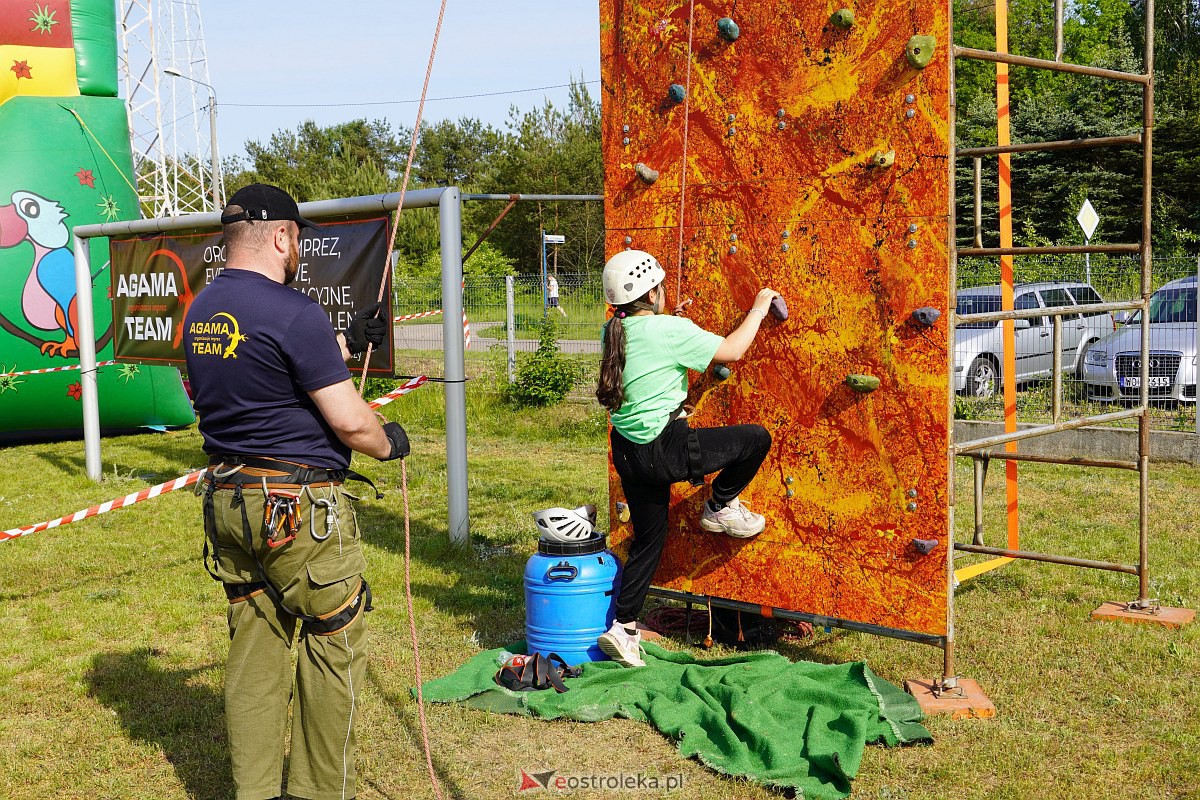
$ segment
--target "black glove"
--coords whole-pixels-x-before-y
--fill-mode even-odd
[[[355,314],[344,334],[348,351],[353,355],[358,355],[366,351],[369,343],[373,348],[379,348],[383,343],[387,334],[388,320],[377,316],[380,309],[380,303],[376,302]]]
[[[405,431],[399,423],[393,421],[387,423],[383,426],[383,430],[391,445],[391,450],[387,457],[378,460],[385,461],[408,457],[410,450],[409,440]]]

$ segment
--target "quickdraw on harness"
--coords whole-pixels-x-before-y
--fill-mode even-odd
[[[249,485],[262,490],[265,497],[262,528],[267,546],[271,549],[285,545],[295,539],[302,523],[299,507],[301,492],[311,495],[311,488],[338,485],[347,480],[357,480],[369,484],[379,499],[383,496],[369,479],[352,470],[318,468],[267,458],[235,456],[223,456],[211,458],[205,482],[204,517],[205,534],[204,561],[206,569],[213,578],[222,582],[230,603],[242,602],[261,593],[267,594],[281,610],[302,621],[308,633],[325,636],[337,633],[350,625],[361,611],[373,611],[371,590],[366,580],[360,578],[359,585],[342,606],[322,616],[312,616],[287,607],[278,588],[270,581],[258,554],[243,495],[243,487]],[[234,490],[232,505],[240,508],[245,548],[254,559],[259,581],[241,584],[225,583],[215,569],[218,562],[218,546],[214,502],[214,494],[217,488]],[[324,541],[331,533],[336,516],[331,512],[337,505],[325,498],[315,498],[312,505],[325,509],[325,534],[317,535],[314,515],[310,515],[310,532],[315,540]],[[250,475],[243,472],[245,467],[273,472],[269,475]]]
[[[564,678],[578,678],[582,673],[582,668],[569,666],[560,656],[555,653],[544,656],[539,653],[531,656],[520,657],[523,661],[514,660],[513,664],[502,667],[494,677],[495,683],[513,691],[530,691],[546,689],[552,687],[560,694],[569,690],[564,682]]]

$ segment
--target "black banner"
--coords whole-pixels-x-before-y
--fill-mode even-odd
[[[183,320],[195,295],[210,283],[225,265],[225,251],[222,232],[110,239],[115,360],[119,362],[166,364],[183,367],[185,362],[182,346]],[[343,332],[356,311],[375,302],[386,261],[388,222],[387,217],[322,224],[320,231],[302,229],[299,242],[300,264],[293,288],[313,298],[324,308],[335,331]],[[393,327],[389,326],[389,335],[383,346],[373,352],[369,372],[373,376],[394,376]],[[390,269],[382,314],[391,316]]]

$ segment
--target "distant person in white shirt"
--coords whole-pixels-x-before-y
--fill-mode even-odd
[[[556,278],[553,274],[549,274],[547,282],[548,303],[550,307],[558,310],[561,315],[566,319],[567,315],[565,311],[559,304],[559,286]]]

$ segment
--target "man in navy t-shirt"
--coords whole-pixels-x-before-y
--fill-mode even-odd
[[[384,460],[407,456],[408,440],[398,422],[382,424],[355,389],[345,360],[382,341],[389,321],[377,317],[378,305],[360,311],[345,334],[335,334],[324,310],[309,297],[288,287],[298,270],[300,227],[317,227],[300,216],[296,202],[282,189],[258,183],[234,193],[222,216],[228,264],[195,298],[184,321],[184,349],[205,451],[210,457],[205,496],[206,568],[224,584],[229,603],[230,649],[225,678],[225,703],[237,800],[264,800],[281,794],[283,749],[293,684],[289,650],[299,631],[288,782],[289,796],[303,798],[355,796],[354,719],[357,689],[365,684],[366,622],[370,596],[352,498],[342,489],[352,450]]]

